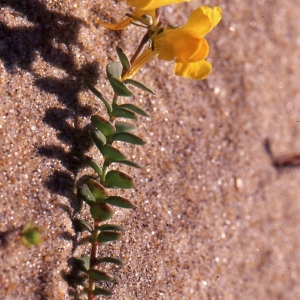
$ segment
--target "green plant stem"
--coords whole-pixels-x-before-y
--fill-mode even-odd
[[[108,164],[106,160],[105,160],[103,164],[101,177],[100,178],[100,183],[103,184],[104,184],[107,170]]]
[[[148,30],[146,34],[143,37],[136,51],[132,57],[130,61],[131,63],[132,64],[136,58],[137,58],[144,48],[145,44],[149,41],[150,37],[150,30]]]
[[[116,106],[117,105],[117,101],[118,95],[116,94],[114,94],[112,103],[112,107]],[[108,112],[109,117],[109,121],[112,123],[114,123],[114,122],[116,118],[116,117],[112,115],[112,114]]]
[[[106,160],[105,160],[103,164],[102,170],[102,174],[100,178],[100,182],[102,185],[105,181],[105,178],[107,170],[107,168],[109,164]],[[118,95],[116,94],[115,93],[113,97],[112,106],[113,106],[117,105],[117,101]],[[114,123],[115,119],[115,117],[110,114],[109,115],[109,119],[111,123]],[[107,144],[112,145],[112,142],[107,142]]]
[[[99,242],[97,241],[98,235],[98,228],[101,222],[99,220],[95,220],[94,224],[94,228],[92,236],[92,245],[90,261],[90,269],[94,269],[97,264],[97,253]],[[90,276],[89,278],[88,296],[88,300],[92,300],[95,299],[95,295],[92,294],[92,292],[95,288],[95,280],[93,280]]]
[[[113,97],[112,106],[113,106],[117,105],[117,101],[118,95],[116,94],[115,93]],[[112,116],[110,116],[110,120],[112,123],[113,119],[112,121]]]
[[[90,269],[94,269],[96,267],[97,263],[97,253],[99,242],[97,241],[98,235],[98,229],[97,229],[100,225],[101,221],[95,219],[94,224],[94,229],[92,235],[92,246],[90,260]],[[95,280],[90,277],[89,276],[88,296],[88,300],[92,300],[95,299],[95,294],[94,296],[92,292],[95,288]],[[105,160],[104,161],[102,169],[102,173],[100,177],[100,183],[104,184],[109,163]],[[116,105],[118,96],[117,94],[114,94],[112,105]],[[114,122],[115,117],[110,114],[109,113],[109,118],[112,123]],[[107,144],[112,144],[112,141]]]

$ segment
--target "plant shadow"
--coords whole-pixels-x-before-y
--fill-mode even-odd
[[[28,21],[29,25],[17,26],[12,26],[4,21],[0,21],[0,59],[8,73],[13,73],[20,69],[33,75],[35,84],[41,91],[55,95],[60,107],[47,107],[43,119],[44,123],[54,129],[57,138],[61,145],[45,145],[38,147],[37,152],[40,156],[59,160],[65,169],[54,170],[45,181],[45,185],[52,193],[66,197],[70,202],[70,207],[58,204],[71,218],[80,210],[81,206],[73,192],[76,176],[82,165],[74,158],[73,152],[86,152],[92,145],[89,135],[89,126],[82,128],[80,121],[83,117],[90,116],[92,112],[91,107],[81,105],[79,101],[79,93],[87,89],[86,82],[95,85],[99,75],[99,65],[96,61],[88,62],[78,67],[73,50],[75,46],[80,49],[81,45],[78,40],[79,32],[82,26],[87,26],[86,22],[79,18],[48,9],[45,1],[39,0],[1,0],[0,5],[0,10]],[[61,69],[67,75],[62,79],[52,76],[42,76],[38,73],[33,65],[37,58],[43,61],[49,66]],[[4,247],[6,243],[7,232],[0,232],[0,245]],[[65,239],[77,241],[62,233]],[[42,290],[37,293],[43,295]]]
[[[80,105],[78,98],[80,92],[87,89],[85,82],[96,84],[98,76],[98,63],[94,61],[83,65],[78,69],[72,49],[73,45],[80,47],[78,40],[78,35],[81,27],[86,25],[84,21],[73,16],[49,10],[44,2],[37,0],[3,0],[0,4],[0,8],[5,9],[26,20],[33,25],[12,27],[0,21],[0,59],[8,72],[14,72],[17,67],[34,75],[34,84],[44,92],[54,94],[57,100],[64,108],[50,107],[46,109],[44,122],[57,131],[56,136],[66,147],[60,147],[52,145],[38,147],[38,153],[42,156],[59,159],[65,168],[75,175],[80,167],[77,162],[72,156],[72,152],[77,151],[83,152],[90,148],[91,144],[89,137],[89,128],[81,128],[79,123],[81,116],[90,116],[91,108]],[[74,184],[74,176],[70,176],[68,172],[60,172],[56,171],[46,181],[46,186],[52,192],[69,197],[73,210],[77,206],[73,195],[68,191]],[[51,76],[43,77],[36,73],[33,63],[38,56],[50,66],[60,68],[68,75],[62,79]],[[63,148],[70,149],[67,151]]]

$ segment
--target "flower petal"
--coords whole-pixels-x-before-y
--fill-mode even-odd
[[[178,31],[173,32],[176,29],[164,29],[164,31],[156,36],[154,36],[154,49],[158,51],[159,51],[158,59],[163,60],[170,61],[175,58],[175,53],[173,44],[174,40],[173,41],[172,36],[173,38],[177,35]],[[180,38],[180,34],[179,32],[179,36]]]
[[[153,50],[148,48],[139,56],[137,58],[132,64],[131,69],[122,76],[122,80],[128,79],[134,76],[137,71],[144,65],[154,56],[159,52],[155,51],[151,51]]]
[[[200,61],[205,59],[209,53],[209,45],[205,38],[200,38],[198,41],[198,46],[197,51],[194,55],[189,57],[188,62],[191,63]],[[180,62],[180,60],[176,58],[176,62]],[[182,59],[181,62],[184,62]]]
[[[182,28],[183,29],[187,30],[196,37],[200,38],[204,36],[208,33],[218,24],[221,19],[222,15],[222,10],[218,7],[217,6],[213,9],[209,7],[205,6],[201,6],[192,12],[187,22]]]
[[[177,62],[182,62],[184,63],[197,61],[202,60],[207,56],[209,51],[209,47],[207,41],[203,38],[198,38],[190,34],[190,32],[182,28],[177,28],[173,29],[168,29],[164,30],[164,32],[157,36],[157,40],[155,42],[155,47],[159,52],[158,59],[165,60],[169,61],[175,58]]]
[[[176,75],[178,75],[186,78],[187,77],[193,79],[201,80],[206,78],[207,77],[208,77],[212,70],[212,65],[208,62],[204,60],[201,61],[192,63],[183,64],[185,63],[175,63],[174,71]]]
[[[149,10],[154,9],[171,4],[176,3],[185,2],[189,2],[192,0],[127,0],[128,4],[132,6],[137,8],[141,8],[145,10]]]
[[[104,22],[99,19],[96,19],[96,22],[105,27],[112,30],[119,30],[123,29],[129,25],[131,24],[131,18],[127,18],[122,21],[118,23],[114,23],[112,24]]]

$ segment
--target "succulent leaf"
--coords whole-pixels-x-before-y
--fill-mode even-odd
[[[143,84],[135,80],[131,79],[127,79],[123,82],[126,84],[130,84],[135,86],[145,91],[154,95],[155,93],[149,88]]]
[[[120,171],[116,170],[110,170],[106,175],[105,182],[105,186],[109,188],[118,188],[129,189],[133,187],[134,186],[132,178],[128,175]]]
[[[113,140],[116,141],[120,141],[129,143],[137,145],[144,145],[146,142],[142,140],[142,139],[131,133],[127,132],[118,132],[113,135]]]
[[[142,116],[149,117],[149,114],[145,111],[137,106],[132,104],[123,104],[118,107],[123,108],[124,108],[129,110],[135,113],[142,115]]]
[[[108,101],[107,100],[102,94],[102,93],[92,86],[93,85],[87,84],[88,87],[94,95],[100,99],[104,104],[108,112],[112,112],[112,108]]]
[[[97,201],[101,202],[108,197],[108,194],[104,186],[103,186],[97,181],[91,178],[88,178],[86,182],[89,188],[89,189]]]
[[[91,121],[94,126],[106,136],[106,137],[114,134],[115,132],[115,128],[113,124],[107,120],[103,118],[102,117],[97,115],[93,115],[91,118]]]
[[[85,231],[85,230],[89,232],[92,232],[93,230],[92,226],[86,221],[85,220],[77,219],[77,218],[73,220],[73,223],[76,231]]]
[[[110,275],[105,272],[93,269],[89,269],[87,272],[88,275],[93,279],[97,281],[113,281],[114,279],[114,277]]]
[[[127,71],[129,71],[131,68],[131,64],[129,60],[120,47],[116,47],[116,50],[119,58],[124,70]]]
[[[117,121],[115,123],[116,132],[131,132],[136,130],[138,128],[133,124],[127,122]]]
[[[114,107],[113,110],[112,115],[116,116],[115,117],[131,119],[136,119],[136,114],[131,111],[127,109],[123,108],[122,108],[118,106],[119,107]]]
[[[127,228],[119,225],[113,224],[106,224],[102,225],[96,228],[99,230],[102,231],[127,231]]]
[[[32,222],[28,222],[24,227],[22,231],[21,239],[24,245],[28,247],[29,248],[35,246],[37,246],[43,242],[43,240],[41,236],[42,230],[43,232],[42,228],[36,225]]]
[[[102,244],[119,240],[121,238],[121,234],[117,232],[106,231],[102,231],[98,236],[98,238],[97,240]]]
[[[90,211],[93,218],[98,221],[104,221],[108,220],[113,216],[114,212],[114,211],[110,206],[105,203],[99,203],[92,206],[91,205]]]
[[[124,261],[123,260],[109,257],[103,257],[99,259],[98,258],[98,263],[112,263],[119,266],[124,265]]]
[[[118,161],[118,163],[126,165],[131,167],[138,168],[142,168],[142,166],[132,161],[128,160],[121,160],[123,161]]]
[[[121,161],[126,159],[126,156],[122,154],[119,150],[110,145],[107,144],[102,147],[102,153],[105,159],[109,160],[111,162],[116,162]]]
[[[107,76],[110,77],[118,78],[121,77],[123,69],[122,66],[121,62],[111,62],[113,63],[109,63],[106,68]]]
[[[92,138],[98,149],[101,151],[101,149],[102,145],[106,144],[107,141],[105,135],[100,131],[96,129],[94,130],[92,130],[91,133]]]
[[[79,258],[75,258],[75,262],[78,268],[83,271],[86,272],[89,270],[90,266],[90,257],[87,255],[83,255]]]
[[[131,91],[127,88],[125,84],[118,79],[114,77],[110,76],[112,77],[108,77],[110,83],[115,93],[120,96],[129,97],[133,95],[132,91]]]
[[[112,295],[112,292],[109,290],[102,288],[96,286],[94,290],[92,292],[93,295],[97,295],[110,296]]]
[[[104,200],[104,202],[109,204],[115,206],[127,209],[133,209],[137,207],[128,200],[128,199],[118,196],[111,196]]]
[[[82,187],[84,188],[79,188],[77,189],[77,193],[78,197],[84,201],[89,205],[91,205],[95,204],[96,200],[95,198],[89,189],[90,188]]]
[[[98,163],[92,158],[86,155],[76,155],[82,162],[88,165],[92,168],[93,168],[96,173],[97,173],[100,177],[102,173],[102,169]]]

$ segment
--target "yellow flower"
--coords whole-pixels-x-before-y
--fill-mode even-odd
[[[136,8],[132,14],[133,15],[135,19],[140,19],[144,15],[149,15],[153,18],[154,24],[155,22],[155,11],[157,8],[165,6],[170,4],[184,2],[189,2],[192,0],[127,0],[127,3],[131,6]],[[107,23],[97,19],[97,22],[101,25],[112,30],[119,30],[123,29],[129,25],[131,24],[131,22],[132,18],[127,18],[122,21],[118,23],[112,24]]]
[[[147,49],[132,63],[132,69],[125,74],[124,78],[130,78],[152,57],[157,54],[159,59],[168,61],[175,60],[175,65],[174,70],[176,75],[201,80],[205,78],[210,74],[212,67],[210,63],[204,60],[207,56],[209,52],[209,46],[207,42],[203,37],[213,29],[219,22],[221,20],[222,12],[218,6],[213,9],[206,6],[202,6],[193,11],[185,25],[180,28],[170,29],[165,29],[160,33],[155,33],[152,37],[152,42],[153,44],[151,49]]]

